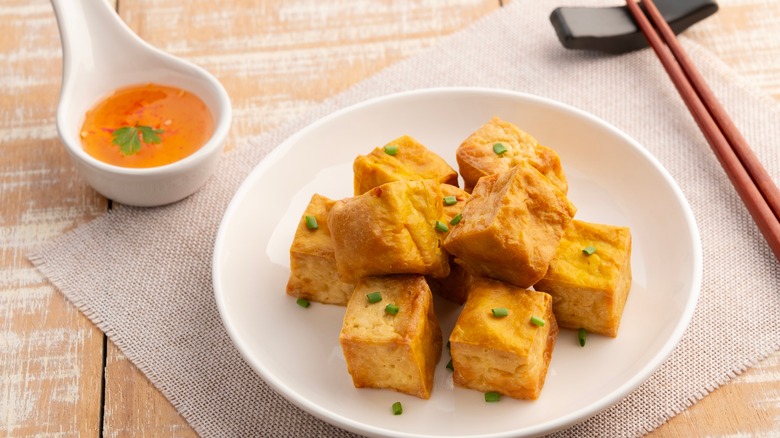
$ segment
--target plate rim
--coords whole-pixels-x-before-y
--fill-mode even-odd
[[[416,89],[381,95],[342,107],[309,123],[286,138],[273,149],[249,172],[233,195],[221,218],[213,248],[212,261],[212,285],[220,318],[234,346],[254,372],[279,395],[310,414],[332,425],[355,433],[406,438],[421,436],[406,432],[381,428],[346,417],[329,410],[301,396],[276,379],[270,371],[253,359],[249,348],[240,341],[239,331],[230,320],[220,283],[222,276],[218,266],[224,250],[222,243],[228,231],[227,227],[256,179],[283,157],[301,137],[322,125],[356,111],[392,100],[430,95],[457,94],[492,95],[530,101],[573,113],[607,129],[622,139],[654,167],[668,184],[680,205],[693,245],[691,289],[682,313],[668,339],[650,361],[629,379],[613,391],[596,402],[550,421],[525,428],[477,436],[495,438],[503,438],[551,433],[581,422],[616,404],[650,378],[653,373],[664,364],[680,342],[691,321],[700,296],[703,276],[703,252],[700,233],[690,204],[677,182],[659,160],[635,139],[614,125],[591,113],[566,103],[538,95],[500,88],[482,87],[434,87]],[[424,435],[434,437],[439,435]]]

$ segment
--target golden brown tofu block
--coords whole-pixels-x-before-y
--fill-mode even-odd
[[[402,136],[381,147],[376,148],[366,156],[358,156],[353,163],[354,181],[354,195],[360,195],[373,188],[388,182],[403,180],[417,180],[432,179],[444,184],[458,185],[458,176],[456,171],[442,158],[409,136]]]
[[[502,394],[519,399],[537,399],[543,387],[559,329],[552,311],[552,297],[546,293],[519,288],[499,281],[481,278],[473,281],[466,303],[449,338],[453,367],[453,380],[456,385],[484,392],[498,391]],[[507,309],[507,315],[502,317],[494,316],[492,309]],[[542,326],[532,323],[532,316],[544,322]]]
[[[464,180],[465,190],[470,192],[481,177],[506,171],[522,162],[527,162],[548,178],[558,189],[567,194],[568,186],[559,158],[555,151],[538,143],[536,139],[513,124],[495,117],[467,138],[457,149],[456,157],[460,173]],[[507,150],[500,154],[493,150],[497,143]]]
[[[561,327],[575,329],[583,328],[590,332],[613,337],[617,336],[622,314],[632,284],[632,276],[630,263],[632,240],[629,228],[597,224],[574,220],[564,234],[556,253],[544,278],[534,285],[535,289],[545,291],[553,296],[555,314]]]
[[[444,241],[445,249],[453,255],[475,276],[484,276],[506,281],[522,288],[530,287],[544,276],[558,246],[561,237],[577,210],[564,194],[528,163],[522,163],[508,171],[481,178],[463,209],[461,222],[452,228]]]
[[[435,367],[441,355],[442,343],[442,334],[432,303],[432,296],[423,276],[415,275],[399,275],[380,277],[366,277],[359,281],[348,304],[340,336],[340,341],[349,372],[356,387],[387,388],[425,399],[429,398],[433,384]],[[367,296],[378,291],[382,300],[372,304]],[[393,315],[386,310],[388,304],[398,306],[398,312]]]
[[[450,272],[448,276],[440,279],[429,277],[427,279],[433,293],[446,299],[462,305],[466,299],[469,285],[471,280],[471,276],[465,268],[455,262],[455,258],[450,255]],[[446,184],[441,186],[444,199],[443,208],[443,221],[450,229],[454,226],[451,222],[457,215],[461,213],[466,200],[470,197],[469,193],[457,187]]]
[[[335,202],[327,219],[334,245],[336,264],[341,280],[348,283],[356,283],[358,279],[367,276],[397,274],[413,274],[430,275],[438,278],[445,277],[449,272],[448,255],[441,246],[442,232],[436,230],[436,222],[442,219],[442,197],[440,184],[434,180],[390,181],[362,195]]]
[[[290,250],[290,275],[286,289],[287,294],[312,301],[330,304],[346,305],[352,293],[354,285],[340,281],[336,266],[334,247],[327,222],[328,214],[335,201],[315,193],[311,199],[297,228]],[[313,217],[317,225],[317,229],[309,229],[306,220],[307,216]]]

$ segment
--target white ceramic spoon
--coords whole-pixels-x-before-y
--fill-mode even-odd
[[[138,206],[156,206],[178,201],[197,191],[211,175],[220,157],[230,125],[232,112],[228,95],[220,83],[205,70],[154,48],[134,34],[104,0],[51,0],[59,26],[63,53],[63,71],[61,92],[57,114],[57,127],[59,135],[80,173],[92,187],[105,196],[120,203]],[[82,147],[79,135],[87,110],[119,88],[144,83],[153,83],[178,87],[194,93],[210,108],[215,124],[215,131],[210,140],[195,153],[177,162],[159,167],[140,169],[117,167],[100,161],[87,154]]]

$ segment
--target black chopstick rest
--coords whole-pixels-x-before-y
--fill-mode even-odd
[[[550,20],[562,45],[569,49],[591,50],[609,53],[623,53],[648,47],[647,40],[636,24],[626,6],[618,7],[558,7],[551,13]],[[697,22],[717,12],[718,6],[714,0],[655,0],[654,3],[676,35]]]

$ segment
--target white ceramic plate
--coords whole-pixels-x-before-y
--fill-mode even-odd
[[[216,301],[227,330],[246,360],[270,386],[301,408],[339,427],[370,436],[490,437],[527,436],[550,432],[581,421],[617,402],[649,377],[676,346],[692,315],[701,286],[702,258],[698,233],[691,210],[674,180],[648,152],[625,134],[592,115],[547,99],[508,91],[485,89],[428,89],[379,98],[339,111],[305,128],[277,147],[247,178],[226,211],[216,241],[213,266]],[[455,148],[474,130],[496,115],[522,128],[559,153],[570,185],[569,197],[578,208],[577,219],[631,227],[633,238],[633,283],[617,339],[590,335],[584,348],[578,346],[576,331],[561,330],[542,393],[537,401],[519,401],[504,397],[499,403],[485,403],[481,392],[453,387],[446,349],[436,370],[435,385],[430,400],[422,400],[388,390],[354,389],[338,341],[344,307],[314,303],[305,310],[284,292],[289,273],[289,249],[298,221],[313,192],[336,199],[352,196],[352,159],[407,133],[455,165]],[[458,307],[439,299],[435,303],[446,340],[457,317]],[[401,400],[405,412],[400,416],[391,415],[391,404]]]

